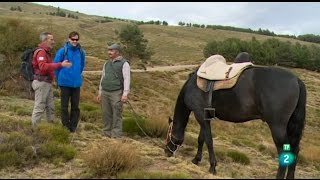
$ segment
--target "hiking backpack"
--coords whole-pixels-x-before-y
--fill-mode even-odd
[[[21,57],[21,65],[20,72],[21,74],[26,80],[31,81],[33,80],[34,73],[32,63],[33,59],[33,55],[36,50],[40,48],[37,47],[36,48],[32,48],[26,49],[23,53]],[[39,52],[38,50],[37,53]]]
[[[34,51],[38,48],[33,48],[35,49],[26,49],[23,53],[21,57],[21,68],[20,70],[21,74],[26,80],[31,81],[33,80],[33,66],[32,68],[33,55]]]

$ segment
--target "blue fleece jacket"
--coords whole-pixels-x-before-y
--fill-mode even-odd
[[[63,47],[58,50],[55,56],[54,61],[55,62],[62,62],[63,60],[67,60],[71,62],[73,66],[69,67],[63,67],[54,71],[57,78],[57,82],[58,86],[71,87],[75,88],[83,86],[82,85],[82,72],[84,68],[85,64],[85,51],[83,50],[79,44],[78,45],[74,47],[73,45],[68,42],[66,43],[65,43]],[[65,48],[67,48],[67,52],[65,56],[64,55]]]

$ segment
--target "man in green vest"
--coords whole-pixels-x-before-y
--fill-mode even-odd
[[[118,137],[122,136],[122,117],[123,103],[126,103],[128,100],[128,95],[130,88],[130,66],[127,60],[121,56],[121,49],[119,44],[113,44],[108,47],[108,55],[110,59],[103,65],[102,74],[99,87],[99,93],[97,97],[97,101],[101,102],[102,114],[103,124],[104,122],[103,134],[108,137]]]

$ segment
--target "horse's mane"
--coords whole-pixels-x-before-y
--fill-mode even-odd
[[[198,67],[197,68],[197,69],[189,74],[188,77],[189,80],[195,73],[197,73],[198,70],[200,66]]]

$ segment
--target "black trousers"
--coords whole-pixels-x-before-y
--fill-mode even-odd
[[[60,86],[61,94],[61,118],[62,124],[70,130],[70,132],[75,132],[76,129],[79,121],[80,111],[79,107],[80,93],[80,86],[79,88],[75,88],[67,87]],[[69,106],[69,99],[71,102],[71,110],[69,115],[69,113],[68,104]]]

